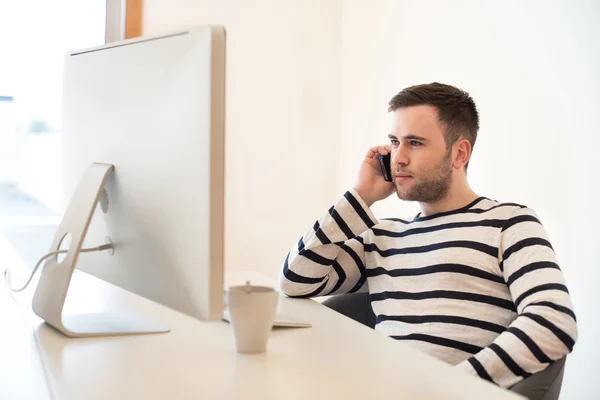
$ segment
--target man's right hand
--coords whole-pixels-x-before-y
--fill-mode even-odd
[[[383,200],[395,192],[395,186],[393,182],[385,181],[379,165],[379,156],[391,153],[391,146],[385,145],[383,146],[377,146],[370,148],[365,156],[360,168],[358,179],[354,187],[354,189],[370,208],[376,201]]]

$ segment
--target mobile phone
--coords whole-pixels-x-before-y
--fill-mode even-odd
[[[379,162],[382,174],[385,180],[389,182],[392,182],[391,166],[391,157],[389,153],[386,155],[380,155],[379,158]]]

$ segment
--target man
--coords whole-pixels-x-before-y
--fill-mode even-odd
[[[308,297],[368,290],[377,321],[376,329],[393,338],[409,342],[417,348],[465,371],[507,388],[528,376],[542,370],[571,351],[577,336],[577,326],[570,297],[547,234],[533,211],[525,206],[512,203],[500,203],[474,193],[467,181],[467,168],[479,127],[479,119],[475,104],[468,93],[448,85],[433,83],[406,88],[390,100],[389,109],[394,118],[389,144],[370,148],[361,165],[357,182],[294,246],[286,258],[280,280],[281,291],[291,297]],[[369,207],[395,192],[400,200],[417,201],[422,212],[409,220],[391,218],[378,221]],[[383,180],[378,161],[379,156],[391,153],[392,182]]]

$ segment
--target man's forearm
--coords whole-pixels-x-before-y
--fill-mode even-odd
[[[283,292],[290,296],[310,297],[352,290],[365,281],[364,252],[363,245],[356,238],[378,222],[366,204],[354,190],[350,190],[321,218],[317,221],[290,251],[285,261],[280,277],[280,286]]]

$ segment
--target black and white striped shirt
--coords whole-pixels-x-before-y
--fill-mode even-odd
[[[370,209],[354,190],[350,190],[295,244],[287,257],[280,278],[280,288],[286,295],[294,297],[310,297],[368,290],[377,321],[376,330],[396,339],[407,341],[422,351],[506,388],[540,370],[572,351],[577,335],[576,319],[565,282],[544,228],[532,210],[517,204],[501,203],[482,197],[461,209],[408,220],[388,219],[377,221]]]

